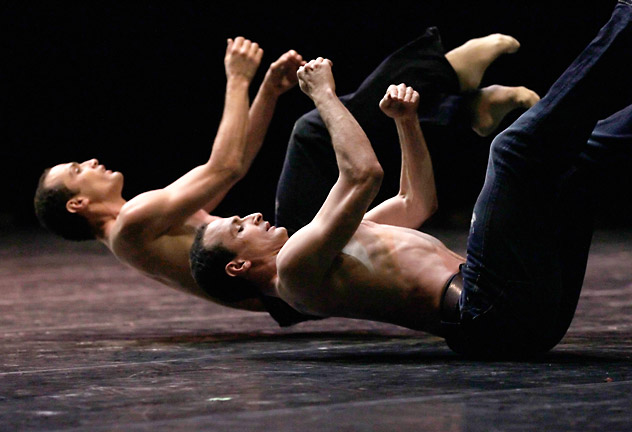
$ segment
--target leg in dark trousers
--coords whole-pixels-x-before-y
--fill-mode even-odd
[[[632,102],[632,87],[628,81],[632,67],[632,8],[628,1],[619,1],[609,21],[596,37],[554,84],[544,98],[495,139],[492,144],[485,183],[474,209],[467,250],[467,262],[463,268],[464,288],[461,298],[461,329],[456,336],[448,339],[449,345],[458,351],[475,354],[530,354],[548,350],[558,342],[567,330],[581,288],[592,232],[593,207],[591,198],[581,198],[592,189],[586,181],[586,173],[597,167],[589,162],[591,156],[608,153],[608,140],[599,140],[603,147],[596,153],[592,147],[591,135],[608,131],[604,122],[595,129],[598,122],[623,109]]]

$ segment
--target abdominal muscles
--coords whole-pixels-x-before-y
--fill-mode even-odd
[[[332,267],[325,284],[323,293],[329,300],[320,305],[331,310],[319,312],[330,315],[376,320],[432,332],[439,320],[438,311],[441,294],[447,280],[458,271],[464,259],[450,250],[434,237],[409,229],[363,222]]]

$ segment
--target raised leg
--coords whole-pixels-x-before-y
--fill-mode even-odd
[[[473,96],[469,106],[469,111],[472,129],[480,136],[488,136],[496,130],[506,115],[518,108],[529,109],[539,101],[540,97],[533,91],[525,87],[509,87],[498,85],[493,85],[478,90]]]
[[[632,104],[605,119],[599,121],[592,133],[584,149],[562,183],[558,201],[559,233],[559,245],[562,274],[562,293],[561,306],[556,329],[565,330],[571,323],[579,297],[587,263],[589,248],[595,223],[595,209],[607,199],[618,198],[618,194],[612,194],[608,189],[616,179],[611,178],[614,173],[626,173],[627,178],[618,178],[628,182],[632,171]],[[560,340],[553,338],[552,343]],[[560,332],[559,339],[564,334]]]
[[[459,79],[461,91],[465,92],[477,89],[480,85],[485,72],[491,63],[493,63],[500,55],[514,53],[520,48],[520,43],[514,38],[510,36],[501,34],[494,34],[483,37],[472,39],[468,41],[464,44],[448,52],[445,56],[456,72]]]
[[[632,87],[628,81],[632,68],[632,8],[628,1],[620,1],[609,20],[596,37],[554,84],[544,98],[495,139],[492,145],[485,183],[475,206],[468,244],[467,262],[463,269],[465,283],[461,303],[462,322],[470,350],[506,351],[526,353],[549,349],[567,329],[569,311],[576,306],[568,292],[579,292],[588,249],[591,231],[583,217],[572,218],[560,205],[570,196],[580,196],[578,187],[569,182],[569,173],[582,158],[592,131],[598,121],[632,103]],[[589,213],[592,208],[587,200],[573,199],[573,212]],[[575,242],[572,250],[566,247],[571,238]]]

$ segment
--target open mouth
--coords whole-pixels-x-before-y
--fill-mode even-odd
[[[108,169],[103,165],[98,166],[100,167],[101,171],[109,175],[109,174],[113,174],[113,171]]]

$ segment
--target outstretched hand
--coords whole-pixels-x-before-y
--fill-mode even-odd
[[[404,117],[415,116],[418,108],[420,96],[413,88],[402,83],[397,86],[391,84],[388,88],[385,95],[379,104],[381,110],[389,117],[395,119]]]
[[[296,85],[298,81],[297,75],[297,71],[299,67],[305,64],[305,62],[300,54],[293,50],[290,50],[282,55],[274,62],[270,66],[264,78],[262,85],[279,95],[287,91]]]
[[[227,77],[243,77],[249,82],[253,80],[263,55],[263,51],[258,44],[240,36],[233,39],[228,39],[224,62]]]
[[[297,73],[300,89],[307,95],[312,99],[313,99],[323,92],[330,90],[335,93],[335,83],[331,69],[333,64],[329,59],[319,57],[316,59],[311,61],[300,67]]]

